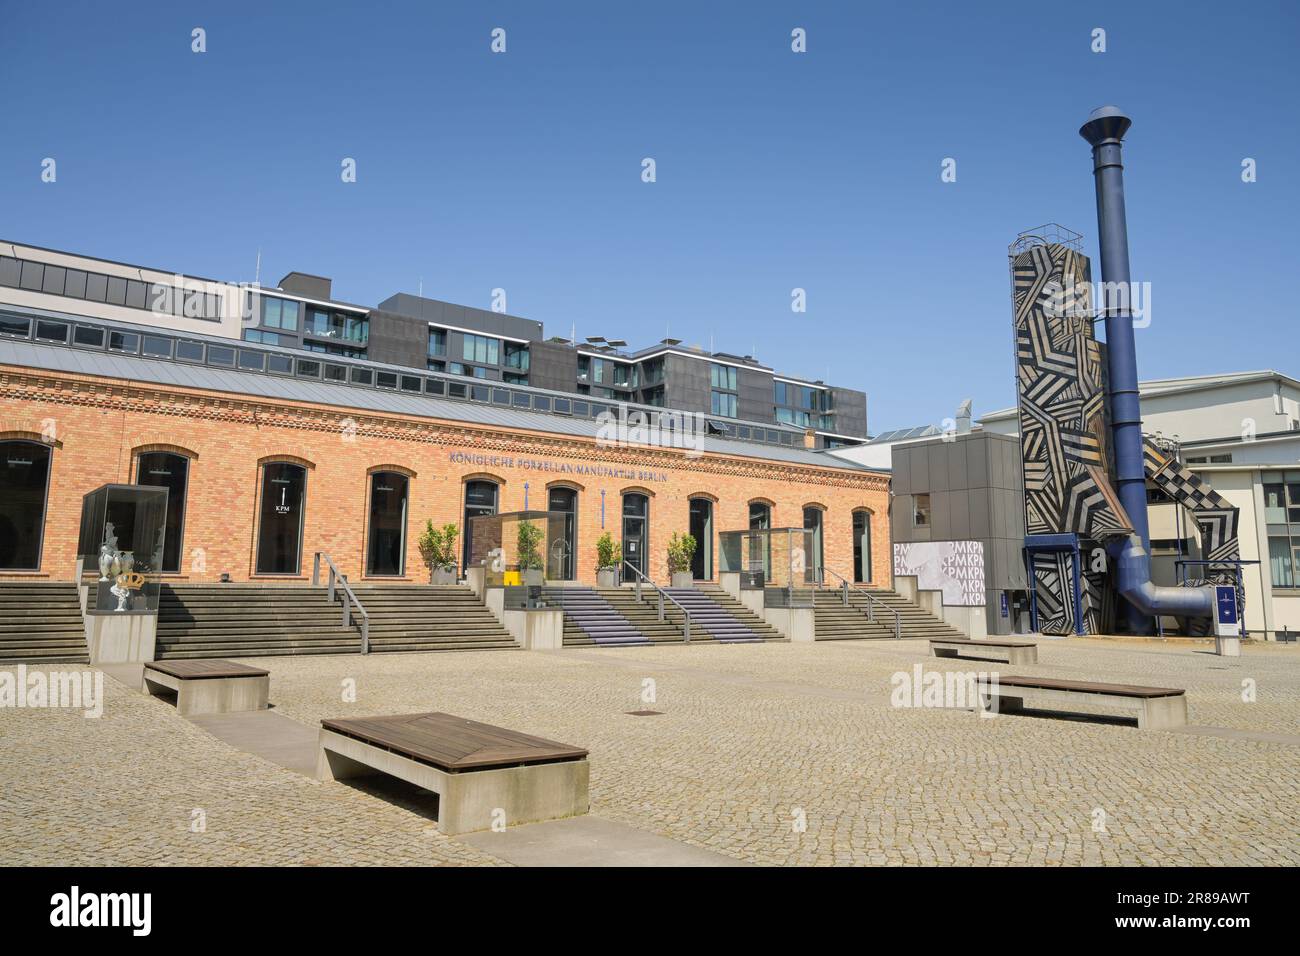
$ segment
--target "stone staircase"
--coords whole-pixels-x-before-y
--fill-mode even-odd
[[[353,590],[370,617],[370,652],[390,652],[517,649],[519,645],[467,586],[459,585],[394,585],[354,585]]]
[[[163,585],[160,592],[156,656],[160,660],[200,658],[360,653],[361,642],[359,629],[342,627],[340,605],[327,602],[324,589],[295,585],[220,584],[212,585]]]
[[[665,602],[664,621],[658,620],[658,597],[652,588],[643,588],[641,601],[637,601],[634,588],[547,587],[543,593],[547,603],[565,610],[563,642],[565,646],[640,646],[683,642],[684,612],[669,601]],[[719,589],[690,588],[670,589],[666,592],[690,611],[692,623],[691,642],[715,641],[731,643],[785,640],[779,633]]]
[[[87,663],[88,652],[77,587],[74,583],[24,582],[1,582],[0,587],[0,663]]]
[[[964,633],[907,600],[893,590],[873,587],[869,593],[878,600],[874,607],[874,622],[868,615],[870,602],[863,588],[849,588],[849,606],[843,605],[841,590],[837,588],[817,589],[815,596],[815,624],[817,640],[895,638],[893,611],[897,609],[902,637],[911,639],[964,638]]]
[[[692,640],[711,639],[726,643],[753,643],[787,640],[784,636],[719,587],[713,586],[697,586],[690,588],[666,588],[666,592],[690,611],[692,626]],[[674,615],[681,615],[677,609],[673,608]]]

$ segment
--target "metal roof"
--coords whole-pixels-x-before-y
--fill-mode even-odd
[[[569,418],[465,401],[269,375],[152,359],[144,357],[47,345],[16,339],[0,339],[0,364],[46,371],[73,373],[124,380],[130,382],[185,387],[252,396],[414,416],[538,432],[596,438],[602,425],[591,419]],[[760,444],[707,435],[702,438],[707,452],[850,471],[872,471],[864,466],[814,450]]]

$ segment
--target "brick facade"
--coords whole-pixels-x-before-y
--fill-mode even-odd
[[[852,511],[871,511],[873,580],[888,586],[891,576],[887,475],[709,453],[693,459],[680,450],[599,446],[594,439],[343,408],[14,368],[0,368],[0,436],[36,438],[54,442],[40,577],[70,581],[74,571],[82,496],[102,484],[134,480],[134,455],[142,450],[173,450],[191,456],[180,580],[216,580],[225,572],[236,582],[253,579],[260,461],[297,460],[308,468],[302,568],[297,580],[309,580],[313,552],[325,550],[353,581],[363,580],[369,473],[385,465],[412,475],[408,510],[407,581],[428,581],[415,542],[427,522],[462,524],[465,480],[484,476],[500,482],[499,511],[523,511],[527,482],[529,507],[544,510],[549,485],[558,483],[579,489],[576,578],[594,584],[595,542],[604,529],[621,538],[621,493],[632,488],[650,494],[650,570],[656,582],[668,583],[666,544],[671,532],[688,530],[688,499],[698,495],[714,499],[714,567],[716,580],[718,532],[746,528],[751,499],[772,501],[772,527],[802,526],[804,505],[824,507],[824,564],[842,574],[852,574]],[[601,528],[601,490],[605,492],[605,529]],[[0,578],[32,576],[2,572]]]

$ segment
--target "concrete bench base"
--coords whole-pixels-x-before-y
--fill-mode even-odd
[[[1038,660],[1037,645],[1023,642],[1003,643],[988,641],[947,641],[932,639],[930,643],[932,652],[936,657],[999,661],[1011,664],[1036,664]]]
[[[450,773],[371,744],[324,729],[320,730],[317,778],[324,780],[338,780],[385,773],[439,795],[438,829],[446,835],[490,829],[495,824],[513,825],[581,815],[589,811],[589,765],[587,759]]]
[[[1087,692],[1007,686],[999,689],[981,685],[977,698],[977,708],[986,711],[995,709],[1002,714],[1021,710],[1027,703],[1033,706],[1046,705],[1097,704],[1119,708],[1136,713],[1139,730],[1165,730],[1186,726],[1189,719],[1185,695],[1142,698]]]
[[[177,712],[184,716],[267,709],[269,693],[269,675],[260,675],[199,679],[184,679],[146,667],[143,673],[144,691],[155,696],[166,690],[176,694]]]

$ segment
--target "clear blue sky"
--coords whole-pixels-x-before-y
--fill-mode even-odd
[[[1125,152],[1133,278],[1153,282],[1153,322],[1137,339],[1143,378],[1272,367],[1300,376],[1300,327],[1294,281],[1300,232],[1300,16],[1294,3],[420,3],[223,3],[37,4],[6,0],[0,22],[0,237],[230,280],[251,279],[259,246],[266,280],[295,269],[334,277],[336,298],[370,305],[399,290],[485,307],[493,287],[505,288],[510,312],[545,322],[548,334],[621,336],[638,348],[665,336],[756,356],[783,371],[867,390],[871,430],[940,421],[969,396],[977,414],[1014,402],[1006,246],[1021,229],[1056,220],[1083,233],[1094,260],[1096,225],[1088,147],[1075,132],[1092,107],[1114,101],[1135,118]],[[791,314],[791,288],[807,289],[808,314]],[[808,53],[790,52],[791,28],[807,28]],[[208,53],[190,52],[192,27],[206,28]],[[1258,183],[1241,183],[1242,158],[1258,160]],[[489,32],[506,28],[507,53],[492,55]],[[1107,29],[1107,53],[1090,52],[1092,28]],[[939,181],[943,158],[957,159],[957,183]],[[57,183],[39,181],[44,157],[57,159]],[[342,158],[356,159],[358,182],[340,182]],[[641,182],[642,157],[656,159],[658,182]]]

